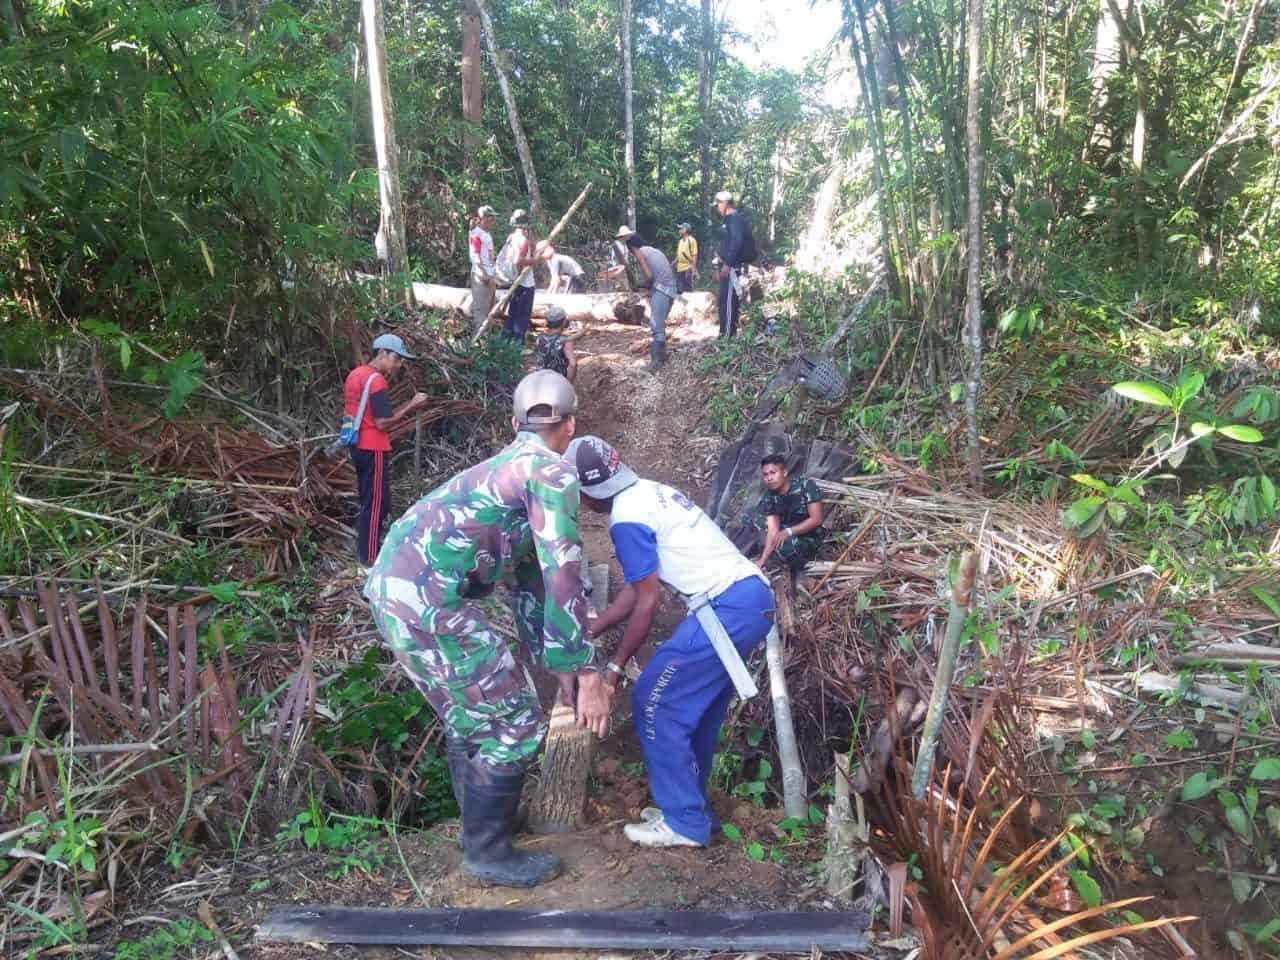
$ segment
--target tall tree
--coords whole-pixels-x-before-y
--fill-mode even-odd
[[[982,348],[981,301],[983,156],[980,129],[981,44],[983,20],[983,0],[968,0],[968,70],[966,132],[968,148],[968,200],[967,263],[965,323],[969,357],[966,404],[968,443],[968,462],[970,483],[977,489],[982,483],[982,458],[979,438],[977,404],[981,381]]]
[[[1118,8],[1112,0],[1101,0],[1093,48],[1093,62],[1089,77],[1090,91],[1088,113],[1088,132],[1086,136],[1086,158],[1098,162],[1104,161],[1112,151],[1114,138],[1111,114],[1112,100],[1109,89],[1111,78],[1120,70],[1122,54],[1122,23],[1127,15],[1129,0],[1125,0],[1123,9]]]
[[[494,63],[496,74],[525,178],[529,197],[530,210],[535,221],[541,221],[543,208],[541,196],[531,151],[522,124],[506,70],[501,58],[492,19],[483,0],[472,0],[481,19],[485,42]]]
[[[477,130],[482,125],[482,115],[481,22],[474,0],[464,0],[461,22],[462,28],[461,59],[461,92],[463,117],[467,125],[463,131],[463,144],[464,166],[472,168],[479,140]]]
[[[366,40],[372,123],[377,157],[381,217],[377,244],[379,256],[385,258],[388,274],[399,274],[408,270],[403,207],[399,174],[398,150],[394,125],[394,116],[387,69],[383,12],[381,0],[362,0],[363,24]]]
[[[699,201],[701,214],[705,223],[710,227],[710,175],[711,157],[710,134],[710,115],[712,48],[714,41],[712,0],[701,0],[700,13],[700,32],[698,52],[698,138],[700,189]]]
[[[633,80],[632,57],[632,0],[621,0],[620,21],[620,37],[622,50],[623,68],[625,142],[625,164],[628,186],[627,209],[627,222],[631,229],[636,229],[636,180],[634,150]]]

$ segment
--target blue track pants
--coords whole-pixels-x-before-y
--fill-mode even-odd
[[[653,656],[633,689],[633,710],[653,797],[669,826],[678,833],[706,845],[717,826],[705,793],[721,724],[735,692],[731,680],[697,619],[690,614]],[[766,636],[772,624],[773,596],[768,584],[758,577],[748,577],[735,583],[713,600],[711,605],[745,661]]]

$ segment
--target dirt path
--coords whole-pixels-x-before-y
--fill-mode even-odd
[[[607,910],[661,907],[712,909],[821,909],[831,907],[797,864],[750,860],[744,844],[757,841],[769,848],[780,842],[773,826],[784,814],[713,792],[717,814],[742,830],[743,840],[732,842],[719,836],[708,850],[651,851],[635,848],[620,831],[650,801],[632,725],[628,686],[616,700],[614,730],[601,744],[587,827],[578,833],[552,837],[522,837],[521,844],[555,851],[565,862],[564,874],[553,883],[528,891],[480,887],[461,875],[455,822],[428,833],[400,837],[400,853],[389,853],[382,868],[330,881],[321,865],[283,869],[265,862],[258,866],[276,876],[269,891],[255,896],[243,888],[221,907],[257,921],[272,904],[301,901],[375,905],[472,906]],[[681,327],[669,331],[669,362],[659,376],[648,374],[647,331],[612,323],[593,327],[577,344],[582,357],[577,383],[580,401],[579,434],[595,433],[613,443],[638,474],[674,485],[701,502],[722,443],[704,423],[705,399],[696,374],[698,359],[714,348],[716,329]],[[462,950],[409,952],[378,948],[328,947],[328,956],[381,960],[399,956],[487,958],[512,955],[512,951]],[[592,562],[610,561],[612,584],[621,582],[607,532],[607,518],[583,511],[583,538]],[[279,959],[315,955],[311,949],[289,946],[250,947],[240,955]],[[685,615],[682,605],[666,597],[654,635],[661,636]],[[599,953],[519,952],[528,958],[597,958]]]

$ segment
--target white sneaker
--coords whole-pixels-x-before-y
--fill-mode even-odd
[[[656,821],[661,820],[663,815],[661,809],[653,806],[645,806],[640,813],[641,822],[650,823]]]
[[[702,847],[703,844],[677,833],[668,826],[659,811],[657,819],[628,824],[624,828],[624,833],[628,840],[640,846],[665,848],[666,847]]]

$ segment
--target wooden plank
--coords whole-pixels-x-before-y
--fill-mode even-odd
[[[866,949],[866,912],[763,912],[518,910],[510,909],[408,909],[311,905],[284,905],[273,908],[257,930],[257,942],[328,943],[379,945],[489,946],[522,948],[663,950],[694,949],[776,952],[855,951]]]

